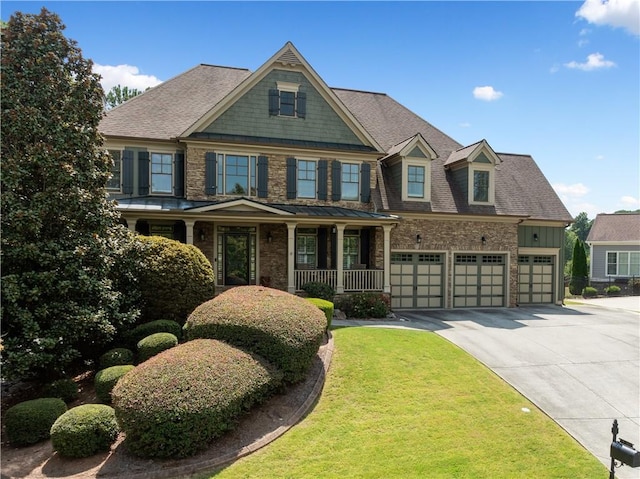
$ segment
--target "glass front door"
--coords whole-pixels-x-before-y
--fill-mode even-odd
[[[218,251],[217,255],[218,271],[218,284],[232,286],[255,284],[256,268],[256,229],[251,227],[218,227]]]

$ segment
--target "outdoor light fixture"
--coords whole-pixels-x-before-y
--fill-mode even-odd
[[[333,226],[331,231],[333,235],[334,234],[337,232],[337,231],[335,226]]]
[[[536,242],[538,241],[538,235],[537,233],[533,233],[533,241]]]
[[[485,236],[482,236],[481,238],[481,242],[484,246],[485,245],[487,241]]]
[[[416,237],[416,243],[419,244],[421,243],[422,239],[420,234],[417,234]]]
[[[199,237],[201,241],[204,241],[205,239],[205,230],[201,228],[199,231]]]
[[[271,243],[273,239],[271,231],[269,231],[267,235],[267,242],[270,243]]]

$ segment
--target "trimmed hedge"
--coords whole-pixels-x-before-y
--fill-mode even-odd
[[[43,389],[43,397],[56,398],[60,398],[66,403],[74,401],[79,396],[79,390],[78,386],[74,380],[69,378],[64,378],[52,382],[46,385]]]
[[[155,333],[140,340],[137,345],[138,359],[139,362],[143,362],[161,352],[171,348],[178,344],[178,340],[176,336],[170,333]]]
[[[104,450],[109,450],[111,445],[115,442],[119,432],[119,428],[115,416],[115,410],[110,406],[98,404],[84,404],[68,410],[57,419],[51,428],[51,440],[53,449],[63,456],[75,458],[87,457]]]
[[[232,428],[237,417],[253,405],[266,399],[281,382],[281,373],[263,359],[233,347],[220,341],[205,339],[197,339],[180,345],[159,354],[138,366],[118,382],[112,393],[114,407],[119,424],[126,435],[125,444],[133,454],[144,457],[184,457],[192,455],[205,448],[211,440]]]
[[[347,317],[352,318],[384,318],[390,311],[390,300],[388,296],[382,293],[370,292],[365,292],[361,293],[355,293],[340,298],[336,303],[337,307],[344,312]]]
[[[118,381],[127,373],[134,369],[134,365],[121,365],[117,366],[114,366],[98,371],[94,379],[94,384],[96,395],[101,402],[110,403],[112,390]]]
[[[124,348],[115,348],[108,351],[101,355],[98,362],[100,369],[105,369],[113,366],[124,365],[134,365],[134,353],[130,349]]]
[[[3,421],[8,440],[12,445],[19,446],[24,446],[34,444],[50,437],[50,430],[56,419],[67,411],[67,407],[64,401],[59,398],[40,398],[19,403],[7,410]]]
[[[317,298],[323,299],[327,301],[333,302],[335,297],[336,293],[333,287],[326,283],[320,282],[308,282],[302,285],[301,289],[307,293],[308,297]]]
[[[325,316],[319,309],[304,299],[279,290],[258,286],[240,286],[229,290],[201,305],[190,315],[184,327],[185,337],[189,339],[202,338],[218,339],[248,350],[264,357],[283,372],[285,381],[293,383],[304,379],[321,344],[327,324]]]
[[[588,286],[583,289],[582,293],[583,297],[587,298],[591,297],[595,297],[599,294],[598,293],[597,289],[593,287]]]
[[[137,326],[123,335],[123,339],[131,348],[135,347],[140,340],[152,334],[163,332],[174,334],[180,341],[182,335],[182,326],[178,322],[170,320],[154,320]]]
[[[331,324],[334,313],[334,304],[330,301],[325,300],[320,298],[307,298],[307,300],[316,306],[324,313],[327,320],[327,329],[331,328]]]

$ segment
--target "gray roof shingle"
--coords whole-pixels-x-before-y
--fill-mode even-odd
[[[587,242],[630,242],[628,241],[640,242],[640,213],[632,214],[598,214],[595,219],[588,235]]]

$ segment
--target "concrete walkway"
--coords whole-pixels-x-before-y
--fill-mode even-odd
[[[397,320],[390,322],[352,321],[334,321],[334,324],[382,325],[388,327],[404,327],[433,331],[465,350],[487,366],[541,409],[608,467],[610,463],[611,426],[614,419],[619,420],[619,437],[634,443],[640,450],[640,296],[586,300],[566,306],[539,306],[474,310],[433,310],[396,312]],[[616,477],[623,479],[640,479],[640,468],[632,469],[626,466],[616,469]]]

